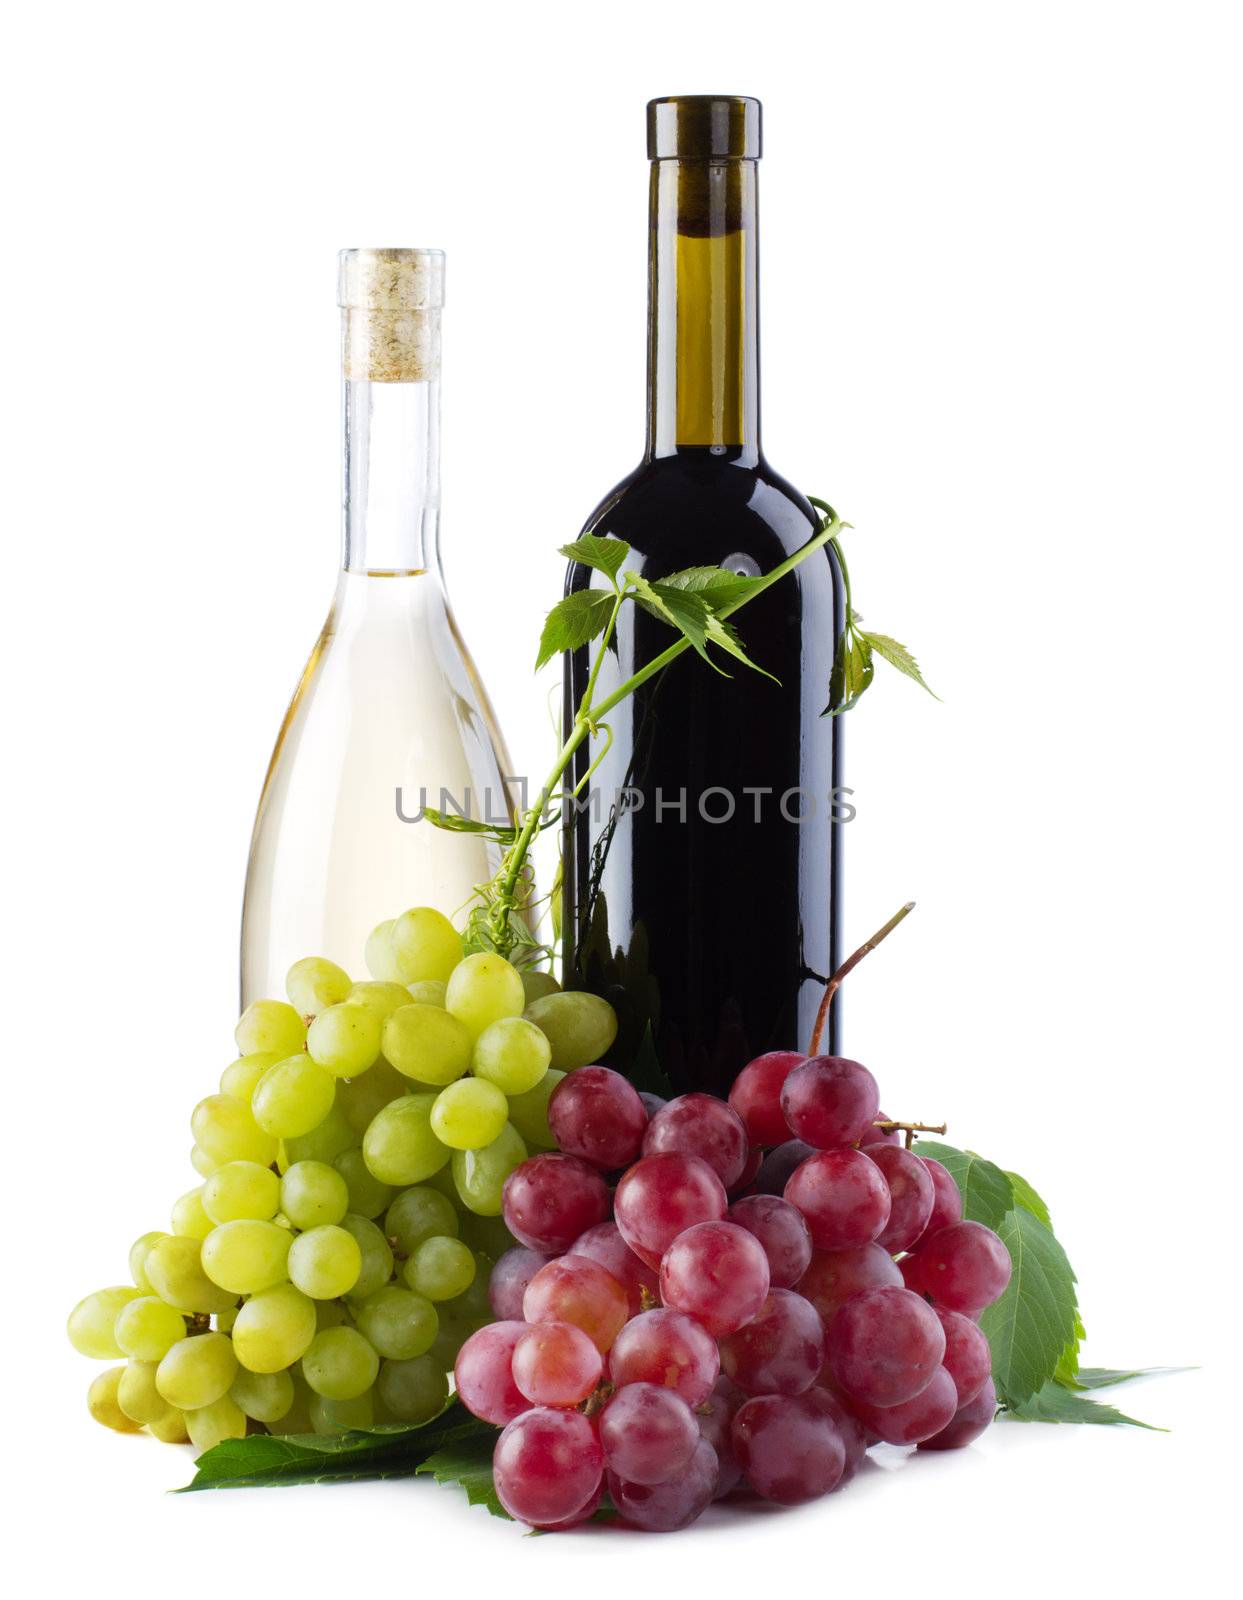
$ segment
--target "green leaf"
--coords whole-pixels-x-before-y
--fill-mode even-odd
[[[537,671],[558,653],[579,648],[605,631],[617,597],[612,592],[595,589],[583,589],[569,594],[550,610],[544,623],[536,664]]]
[[[737,574],[719,566],[702,566],[682,570],[666,576],[661,582],[664,587],[677,589],[698,594],[712,610],[717,610],[726,605],[734,605],[750,597],[760,584],[760,579]]]
[[[1079,1354],[1081,1343],[1087,1334],[1080,1313],[1076,1307],[1073,1335],[1060,1356],[1054,1372],[1054,1380],[1071,1387],[1076,1386],[1076,1376],[1079,1370]]]
[[[1150,1367],[1152,1368],[1123,1370],[1117,1369],[1083,1368],[1078,1370],[1074,1387],[1083,1390],[1093,1390],[1112,1386],[1144,1377],[1168,1374],[1191,1370],[1187,1368],[1175,1367]]]
[[[746,652],[736,631],[731,623],[713,613],[709,619],[708,628],[709,642],[724,650],[743,664],[775,683],[781,682],[776,677],[751,659]]]
[[[856,705],[873,680],[874,666],[871,647],[865,635],[854,633],[848,628],[839,639],[830,680],[829,701],[821,714],[831,717],[846,713]]]
[[[628,572],[625,579],[634,589],[637,602],[646,610],[681,633],[705,662],[722,675],[729,676],[709,653],[707,645],[712,644],[754,670],[771,677],[748,657],[736,633],[726,621],[715,614],[701,596],[691,590],[671,587],[663,582],[650,582],[636,573]]]
[[[420,1425],[353,1430],[333,1435],[302,1435],[286,1437],[261,1434],[225,1441],[197,1458],[195,1478],[182,1492],[221,1488],[317,1482],[338,1482],[412,1475],[419,1463],[435,1450],[495,1431],[471,1416],[456,1399],[451,1399],[437,1416]]]
[[[569,560],[589,566],[606,574],[611,582],[615,584],[617,574],[632,549],[625,541],[615,538],[603,538],[589,533],[560,548],[560,553]]]
[[[898,641],[890,637],[879,633],[868,632],[863,635],[875,652],[901,672],[916,682],[935,698],[939,699],[926,683],[914,657],[908,649]]]
[[[1000,1398],[1007,1404],[1020,1404],[1039,1391],[1052,1377],[1076,1330],[1075,1276],[1064,1251],[1052,1233],[1029,1211],[1016,1207],[1004,1217],[996,1229],[1011,1255],[1012,1267],[1011,1281],[1000,1299],[984,1311],[980,1323],[993,1351],[993,1373]]]
[[[442,830],[488,836],[498,843],[507,846],[514,843],[518,829],[490,824],[451,812],[424,807],[423,818]]]
[[[1004,1175],[1009,1179],[1015,1203],[1032,1213],[1048,1228],[1052,1228],[1051,1218],[1047,1205],[1031,1184],[1017,1173],[1007,1170]]]
[[[492,1458],[498,1431],[490,1428],[486,1434],[448,1445],[429,1456],[414,1469],[418,1475],[431,1474],[439,1485],[454,1485],[464,1490],[470,1505],[484,1505],[492,1516],[512,1521],[497,1497],[493,1481]]]
[[[940,1142],[919,1138],[915,1149],[919,1155],[932,1157],[947,1168],[963,1196],[964,1217],[997,1229],[1016,1201],[1007,1174],[992,1163],[969,1151],[964,1151]]]
[[[1031,1395],[1020,1401],[1006,1400],[1004,1414],[1018,1421],[1063,1424],[1127,1425],[1154,1431],[1165,1431],[1126,1415],[1111,1406],[1094,1401],[1053,1381],[1048,1381]]]

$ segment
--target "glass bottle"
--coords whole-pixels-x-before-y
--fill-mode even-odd
[[[285,972],[294,961],[309,954],[326,956],[362,977],[365,937],[376,924],[416,904],[430,904],[452,916],[497,866],[494,848],[477,834],[439,830],[420,815],[426,805],[508,825],[513,818],[503,776],[511,770],[494,714],[448,603],[440,562],[439,386],[444,253],[418,249],[357,249],[340,254],[344,409],[343,558],[333,603],[281,727],[259,802],[247,874],[241,941],[241,1000],[283,995]]]

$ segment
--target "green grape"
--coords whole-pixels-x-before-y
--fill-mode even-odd
[[[509,1120],[528,1143],[539,1150],[548,1151],[556,1148],[556,1141],[549,1124],[548,1107],[551,1097],[557,1086],[565,1077],[566,1073],[551,1067],[536,1086],[524,1094],[509,1098]]]
[[[366,981],[354,984],[347,998],[348,1003],[362,1005],[374,1011],[383,1020],[395,1010],[410,1003],[410,995],[405,985],[392,981]]]
[[[438,1235],[456,1236],[459,1228],[458,1215],[454,1205],[445,1195],[429,1186],[420,1185],[406,1189],[394,1199],[385,1216],[383,1230],[386,1237],[394,1242],[395,1248],[404,1256],[410,1255],[423,1240]]]
[[[411,1359],[424,1354],[431,1349],[438,1331],[438,1315],[429,1299],[402,1287],[391,1285],[379,1289],[356,1307],[357,1327],[378,1355],[390,1359]]]
[[[219,1224],[241,1219],[268,1220],[275,1216],[280,1203],[281,1193],[280,1179],[270,1169],[253,1162],[237,1161],[223,1164],[202,1186],[202,1205],[210,1223]]]
[[[343,1326],[324,1330],[316,1335],[302,1358],[302,1373],[309,1386],[317,1394],[332,1400],[347,1400],[362,1395],[372,1386],[378,1373],[379,1362],[375,1351],[365,1337],[354,1328]]]
[[[481,1216],[469,1210],[463,1210],[460,1220],[460,1236],[474,1253],[486,1255],[494,1261],[519,1242],[511,1235],[501,1216]]]
[[[282,1284],[249,1298],[239,1311],[232,1332],[233,1349],[241,1366],[252,1372],[271,1373],[291,1366],[302,1356],[316,1333],[315,1303],[290,1284]]]
[[[366,940],[364,954],[365,966],[377,982],[398,982],[400,976],[392,947],[393,918],[377,924]]]
[[[236,1295],[228,1293],[209,1278],[203,1269],[201,1256],[202,1246],[199,1241],[179,1236],[166,1235],[155,1243],[146,1257],[144,1269],[155,1294],[168,1304],[185,1313],[218,1313],[230,1309],[235,1303]]]
[[[447,982],[440,980],[423,980],[414,982],[406,986],[408,997],[416,1003],[431,1005],[443,1009],[447,990]]]
[[[493,1317],[488,1296],[488,1289],[493,1263],[482,1254],[477,1260],[477,1271],[473,1281],[467,1289],[452,1300],[441,1303],[437,1308],[442,1320],[446,1318],[453,1322],[468,1325],[472,1331],[492,1321]]]
[[[289,1278],[302,1292],[317,1300],[337,1298],[352,1292],[359,1278],[362,1267],[362,1253],[358,1242],[351,1232],[340,1226],[327,1225],[312,1228],[295,1239],[288,1255]]]
[[[537,1027],[522,1017],[500,1019],[484,1030],[475,1044],[472,1060],[472,1070],[475,1076],[493,1084],[507,1096],[523,1094],[531,1090],[542,1080],[550,1065],[551,1049],[547,1039]]]
[[[335,1100],[332,1108],[319,1125],[306,1134],[283,1140],[285,1162],[281,1167],[282,1172],[300,1160],[315,1160],[330,1164],[345,1150],[358,1143],[358,1137],[341,1106]]]
[[[266,1070],[282,1058],[273,1052],[258,1052],[239,1057],[223,1070],[220,1080],[220,1093],[239,1100],[249,1105],[256,1085]]]
[[[508,1120],[508,1104],[504,1093],[492,1083],[480,1078],[464,1078],[443,1089],[436,1099],[430,1117],[430,1127],[439,1140],[453,1150],[476,1150],[490,1144],[498,1137]]]
[[[570,1071],[600,1061],[614,1041],[618,1026],[616,1013],[608,1001],[594,994],[578,991],[548,994],[526,1006],[525,1016],[547,1036],[551,1047],[551,1065],[559,1071]]]
[[[385,1058],[404,1076],[433,1086],[444,1086],[461,1077],[470,1066],[472,1039],[464,1025],[440,1007],[410,1002],[392,1013],[383,1025],[382,1046]]]
[[[228,1222],[214,1229],[202,1246],[202,1267],[208,1277],[222,1288],[235,1295],[259,1293],[284,1281],[289,1275],[287,1266],[291,1243],[290,1232],[271,1221],[241,1219]]]
[[[375,1006],[346,1001],[328,1008],[315,1018],[308,1031],[307,1046],[310,1057],[334,1077],[348,1078],[364,1073],[379,1057],[382,1020]]]
[[[263,1165],[269,1165],[275,1157],[277,1140],[258,1126],[249,1106],[229,1096],[217,1094],[200,1101],[192,1116],[192,1128],[197,1146],[218,1164],[234,1160],[251,1160]]]
[[[561,992],[561,986],[552,974],[543,970],[532,968],[522,968],[521,972],[526,1000],[528,1006],[534,1001],[552,993]]]
[[[312,1394],[309,1407],[309,1415],[312,1431],[319,1435],[329,1435],[353,1429],[366,1429],[372,1427],[375,1421],[375,1411],[372,1393],[368,1391],[360,1395],[346,1400],[332,1399]]]
[[[443,1408],[448,1396],[447,1368],[428,1354],[411,1360],[382,1362],[376,1385],[376,1395],[386,1412],[397,1422],[420,1423],[430,1420]]]
[[[321,1123],[332,1108],[335,1096],[335,1086],[332,1075],[306,1055],[295,1055],[277,1063],[266,1072],[255,1089],[251,1109],[256,1123],[268,1133],[282,1139],[295,1138],[309,1133]]]
[[[126,1414],[120,1406],[117,1398],[120,1382],[126,1370],[124,1366],[114,1366],[95,1376],[88,1389],[87,1400],[89,1412],[98,1423],[120,1432],[134,1432],[141,1426]]]
[[[321,1331],[326,1328],[340,1326],[352,1321],[344,1304],[338,1300],[317,1300],[315,1304],[316,1314],[316,1332]]]
[[[351,1213],[342,1219],[340,1227],[351,1234],[359,1246],[361,1257],[361,1269],[351,1294],[354,1300],[364,1299],[388,1282],[392,1275],[394,1260],[392,1250],[385,1235],[373,1221]]]
[[[436,1098],[430,1094],[409,1094],[384,1108],[375,1116],[365,1133],[362,1146],[367,1167],[380,1181],[401,1187],[420,1182],[441,1168],[449,1159],[449,1151],[440,1141],[430,1127],[430,1115]]]
[[[290,1166],[279,1181],[280,1210],[293,1226],[301,1230],[338,1222],[350,1208],[348,1188],[345,1180],[330,1164],[314,1161],[302,1161]]]
[[[473,1283],[476,1273],[476,1260],[469,1247],[456,1237],[434,1236],[423,1241],[405,1263],[402,1274],[407,1287],[416,1294],[434,1302],[452,1300],[464,1293]]]
[[[479,952],[466,957],[455,967],[447,983],[445,1008],[462,1022],[474,1040],[491,1024],[504,1017],[522,1015],[526,1002],[521,976],[509,962],[492,952]]]
[[[429,907],[418,907],[407,911],[395,920],[390,931],[390,952],[403,983],[430,980],[446,981],[463,958],[461,938],[449,920],[441,912]]]
[[[213,1221],[204,1208],[202,1185],[182,1195],[174,1204],[171,1214],[171,1228],[175,1235],[202,1240],[211,1232],[214,1225]]]
[[[294,1402],[294,1385],[289,1372],[255,1373],[242,1368],[236,1373],[228,1394],[248,1417],[265,1424],[276,1422],[287,1414]]]
[[[243,1013],[236,1027],[234,1037],[240,1054],[271,1053],[279,1059],[301,1052],[304,1048],[306,1029],[302,1018],[292,1006],[282,1001],[262,999],[251,1003]]]
[[[290,1408],[277,1423],[268,1425],[271,1432],[278,1435],[304,1435],[314,1432],[310,1411],[311,1402],[316,1398],[305,1382],[299,1370],[295,1368],[289,1374],[293,1387],[293,1400]]]
[[[238,1365],[231,1340],[225,1335],[209,1332],[185,1340],[173,1345],[156,1367],[155,1386],[167,1403],[183,1410],[197,1409],[210,1404],[226,1394],[236,1374]]]
[[[169,1404],[159,1392],[156,1383],[157,1362],[131,1359],[121,1373],[116,1392],[116,1402],[127,1417],[139,1424],[147,1424],[162,1418],[169,1408]]]
[[[214,1157],[210,1155],[197,1144],[192,1146],[190,1158],[191,1164],[196,1172],[203,1178],[211,1176],[221,1163]]]
[[[147,1363],[158,1362],[171,1347],[186,1336],[186,1323],[180,1312],[154,1295],[148,1295],[129,1301],[121,1309],[115,1321],[114,1338],[119,1349],[132,1359]]]
[[[189,1436],[184,1413],[174,1407],[166,1407],[164,1413],[147,1425],[152,1436],[161,1441],[172,1444],[189,1443]]]
[[[453,1175],[460,1202],[472,1211],[482,1216],[499,1216],[502,1209],[502,1191],[506,1179],[527,1157],[526,1145],[512,1123],[506,1123],[497,1138],[479,1150],[453,1152]]]
[[[286,992],[291,1005],[300,1016],[313,1016],[345,999],[353,985],[350,977],[341,967],[323,957],[306,957],[294,963],[286,976]]]
[[[247,1419],[240,1407],[226,1394],[209,1404],[184,1414],[185,1427],[194,1446],[200,1452],[205,1452],[227,1439],[244,1438],[247,1431]]]
[[[333,1166],[346,1183],[348,1198],[347,1210],[365,1217],[375,1217],[390,1204],[394,1192],[391,1186],[375,1178],[367,1168],[361,1147],[356,1147],[337,1156]]]
[[[214,1318],[215,1330],[224,1333],[231,1333],[236,1321],[240,1308],[236,1303],[224,1311],[217,1313]]]
[[[410,1090],[410,1082],[382,1057],[368,1070],[351,1080],[339,1081],[337,1087],[337,1102],[342,1108],[357,1139],[363,1135],[374,1116],[386,1105]]]
[[[146,1274],[145,1268],[146,1258],[155,1244],[168,1235],[162,1231],[156,1230],[141,1235],[130,1248],[128,1262],[131,1274],[140,1294],[148,1296],[155,1292]]]
[[[120,1311],[130,1302],[140,1297],[141,1292],[137,1287],[117,1286],[99,1290],[85,1297],[75,1306],[68,1319],[67,1330],[70,1343],[79,1354],[95,1359],[112,1359],[124,1353],[116,1340],[115,1327]]]

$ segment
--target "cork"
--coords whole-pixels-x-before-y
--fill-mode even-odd
[[[440,361],[440,321],[444,295],[444,253],[433,249],[350,249],[340,252],[339,303],[343,311],[343,369],[346,380],[381,382],[420,382],[438,378]]]

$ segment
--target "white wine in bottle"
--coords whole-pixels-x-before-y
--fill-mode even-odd
[[[379,922],[417,903],[455,909],[496,867],[494,848],[481,835],[440,830],[420,815],[424,806],[465,813],[477,821],[508,824],[512,807],[503,778],[511,770],[490,704],[455,622],[445,590],[439,555],[439,366],[444,257],[435,250],[389,249],[342,251],[339,295],[343,319],[344,509],[343,560],[333,604],[280,730],[258,807],[247,876],[241,947],[241,1001],[283,993],[285,974],[295,959],[322,953],[361,977],[366,934]]]

